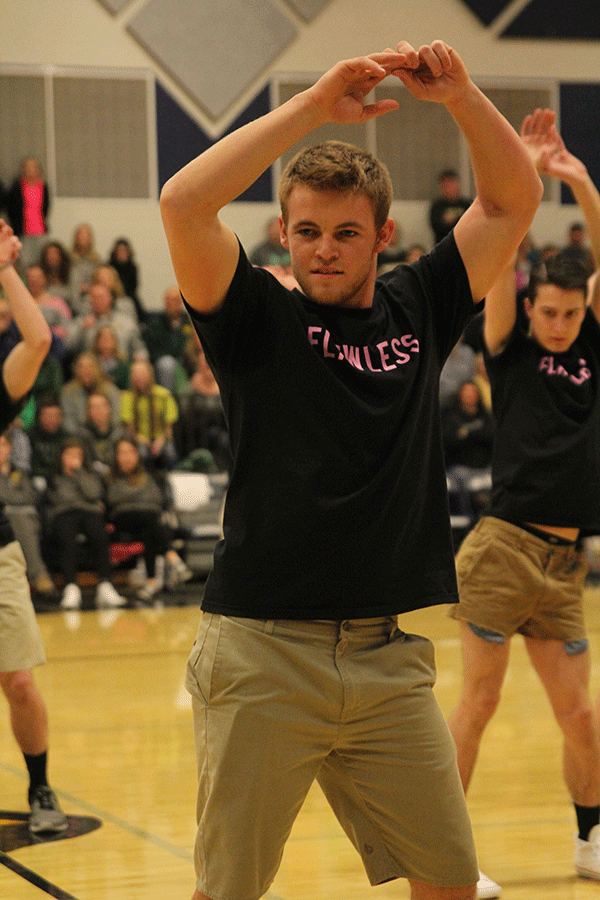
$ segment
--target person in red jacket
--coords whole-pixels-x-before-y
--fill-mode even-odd
[[[43,177],[41,165],[38,159],[29,155],[22,162],[20,174],[13,183],[7,194],[6,205],[9,220],[15,235],[20,239],[22,247],[18,260],[19,272],[24,273],[28,265],[40,263],[43,246],[48,229],[47,221],[50,205],[49,187]]]

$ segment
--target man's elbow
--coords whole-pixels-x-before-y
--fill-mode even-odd
[[[163,225],[168,232],[173,229],[187,228],[191,222],[194,222],[199,213],[198,206],[195,200],[179,183],[176,176],[166,182],[161,191],[159,201],[159,207]]]
[[[535,171],[527,183],[521,183],[520,189],[514,192],[500,205],[482,200],[482,205],[485,215],[490,219],[505,218],[515,226],[527,230],[531,224],[538,209],[544,190],[542,181]]]
[[[543,197],[544,189],[542,181],[538,173],[536,171],[535,174],[531,191],[526,192],[526,199],[530,200],[529,209],[532,219],[536,212]]]
[[[529,227],[538,209],[543,195],[544,189],[541,179],[537,172],[534,169],[528,183],[522,186],[522,189],[516,194],[515,199],[516,212],[520,220]]]
[[[170,212],[177,206],[176,196],[177,192],[172,183],[172,179],[169,179],[162,187],[159,198],[159,206],[162,217],[169,216]]]
[[[45,329],[40,329],[40,333],[36,337],[35,346],[32,348],[37,356],[43,360],[47,355],[50,350],[52,342],[52,334],[49,327],[47,325]]]
[[[160,191],[159,204],[161,211],[185,210],[190,207],[200,204],[201,195],[196,186],[184,173],[178,172],[167,180]]]
[[[30,364],[32,369],[39,371],[49,354],[52,344],[52,335],[49,328],[47,333],[41,333],[32,341],[28,342],[28,353]]]

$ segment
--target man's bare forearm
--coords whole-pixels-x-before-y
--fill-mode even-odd
[[[0,270],[0,284],[9,303],[13,318],[21,334],[24,343],[34,349],[40,347],[48,349],[51,339],[50,330],[38,305],[34,300],[13,266],[11,265]]]
[[[586,170],[575,179],[568,182],[584,217],[590,241],[591,248],[596,268],[600,267],[600,194]]]
[[[524,216],[533,216],[540,202],[543,190],[542,184],[529,155],[517,133],[491,102],[473,83],[469,82],[460,96],[448,103],[447,107],[463,133],[468,143],[478,198],[489,214]]]
[[[17,400],[23,397],[31,388],[50,347],[51,341],[51,333],[41,311],[11,264],[0,268],[0,284],[9,303],[13,317],[21,333],[22,339],[12,350],[4,362],[2,372],[4,383],[10,397]]]

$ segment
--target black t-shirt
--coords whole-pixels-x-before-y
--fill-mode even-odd
[[[17,415],[23,405],[22,401],[13,401],[9,396],[2,376],[0,376],[0,434],[4,432]],[[14,540],[14,534],[6,516],[4,512],[4,503],[0,502],[0,546],[4,546]]]
[[[551,354],[526,334],[522,327],[516,325],[504,351],[492,358],[486,353],[485,360],[492,390],[493,409],[497,424],[492,466],[493,491],[490,514],[506,520],[562,527],[578,527],[585,533],[600,533],[600,325],[588,308],[577,341],[564,353]]]
[[[438,407],[439,375],[443,364],[474,310],[467,274],[452,236],[413,266],[397,268],[378,279],[372,309],[341,310],[312,302],[298,290],[287,291],[270,273],[250,266],[243,250],[228,295],[218,312],[204,316],[188,308],[220,387],[234,458],[224,517],[224,540],[217,545],[213,569],[207,582],[202,608],[207,611],[258,618],[327,619],[376,617],[457,600]]]

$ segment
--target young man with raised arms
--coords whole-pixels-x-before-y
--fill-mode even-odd
[[[562,252],[532,272],[522,316],[517,309],[514,265],[509,263],[486,298],[484,333],[486,365],[491,385],[493,409],[497,424],[492,465],[492,505],[461,545],[456,561],[461,602],[450,611],[460,621],[464,669],[462,694],[449,722],[457,747],[459,769],[465,792],[470,784],[483,733],[498,704],[508,664],[512,635],[521,633],[533,665],[542,682],[563,735],[563,773],[575,810],[578,829],[575,844],[575,866],[577,873],[600,882],[600,747],[589,694],[590,658],[583,616],[583,589],[586,571],[576,544],[579,535],[600,533],[600,293],[597,280],[591,294],[586,265]],[[583,163],[567,150],[554,125],[554,112],[540,109],[523,121],[522,138],[537,169],[569,184],[584,215],[597,263],[600,259],[600,196]],[[499,885],[489,896],[500,896]]]
[[[540,199],[542,184],[517,134],[472,82],[458,53],[441,41],[416,49],[403,41],[393,50],[339,62],[307,90],[225,138],[181,170],[162,189],[161,210],[178,284],[219,384],[230,432],[234,461],[224,516],[224,532],[206,588],[199,632],[189,660],[187,684],[193,696],[199,778],[195,900],[259,900],[274,879],[288,834],[312,782],[317,779],[374,885],[400,876],[410,880],[412,900],[472,900],[479,875],[452,741],[433,696],[435,674],[431,642],[398,629],[397,613],[457,599],[438,409],[439,371],[470,317],[528,229]],[[288,248],[299,289],[286,290],[270,273],[251,267],[235,235],[218,215],[284,152],[325,122],[358,123],[396,110],[395,100],[367,103],[367,95],[388,76],[398,77],[417,99],[443,103],[467,137],[478,195],[451,235],[413,266],[397,268],[376,281],[377,254],[387,246],[393,230],[390,175],[373,155],[335,140],[301,152],[287,165],[280,188],[282,246]]]
[[[33,675],[33,668],[45,662],[44,648],[31,599],[24,556],[20,545],[16,539],[1,502],[0,507],[0,686],[8,702],[12,731],[24,757],[29,776],[28,797],[31,809],[29,828],[33,834],[60,833],[68,829],[68,821],[47,779],[47,769],[49,742],[47,708]],[[0,219],[0,287],[9,304],[12,315],[21,335],[21,340],[13,348],[2,364],[0,378],[0,433],[7,429],[18,414],[50,348],[51,334],[39,307],[23,283],[16,270],[21,244],[9,225]]]

